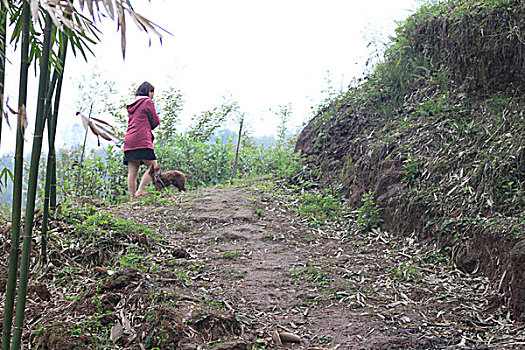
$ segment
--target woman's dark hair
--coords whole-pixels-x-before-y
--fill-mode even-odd
[[[135,96],[149,96],[149,92],[153,92],[154,90],[154,86],[148,82],[146,81],[147,82],[143,82],[138,88],[135,93]]]

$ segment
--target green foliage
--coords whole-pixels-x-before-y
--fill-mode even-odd
[[[277,147],[279,148],[285,144],[286,140],[286,134],[288,129],[287,126],[290,120],[292,111],[291,110],[291,104],[287,104],[289,105],[279,106],[279,110],[275,113],[279,120],[280,121],[277,132]]]
[[[392,195],[402,210],[395,211],[402,215],[389,219],[392,230],[414,230],[414,224],[424,226],[425,237],[442,234],[453,240],[461,239],[463,232],[498,232],[521,236],[525,199],[525,170],[523,152],[524,123],[523,74],[523,35],[517,30],[525,15],[521,0],[468,0],[464,1],[426,1],[422,8],[400,25],[380,64],[362,83],[327,101],[299,138],[308,151],[309,166],[322,172],[323,184],[330,186],[341,184],[359,209],[358,222],[362,230],[369,230],[382,224],[381,211],[368,190],[377,184],[383,194]],[[399,167],[403,184],[390,183],[392,168],[397,174]],[[449,223],[449,219],[458,217],[462,220]]]
[[[286,180],[288,184],[296,186],[305,189],[317,187],[320,179],[320,169],[311,167],[308,164],[304,156],[302,156],[298,153],[281,152],[281,150],[275,150],[272,154],[274,163],[275,172],[277,176]]]
[[[110,202],[121,202],[127,198],[127,168],[123,165],[121,150],[115,146],[110,145],[97,152],[94,150],[85,159],[82,165],[77,160],[82,149],[78,148],[67,150],[60,150],[57,160],[57,185],[59,189],[59,197],[60,201],[66,201],[72,199],[76,196],[86,196],[91,198],[104,200]],[[82,166],[81,178],[77,180],[78,168]]]
[[[382,210],[377,203],[376,204],[373,198],[370,190],[368,193],[364,194],[361,200],[362,206],[358,210],[358,217],[357,221],[359,226],[359,231],[366,232],[379,227],[383,220],[380,214],[381,210]]]
[[[0,172],[0,193],[2,193],[4,189],[8,186],[8,182],[10,181],[13,181],[14,177],[14,176],[11,170],[7,168],[3,168]]]
[[[401,172],[404,176],[402,180],[409,183],[413,183],[416,179],[422,172],[421,165],[425,162],[420,160],[416,160],[414,156],[413,155],[409,155],[408,159],[404,162],[404,168]]]
[[[179,115],[183,108],[184,101],[180,90],[170,89],[165,91],[161,91],[155,98],[155,102],[157,106],[161,111],[160,116],[162,121],[157,130],[156,130],[160,144],[170,139],[176,135],[177,131],[177,127],[180,121],[180,117]]]
[[[229,118],[238,113],[239,107],[237,102],[223,98],[223,103],[219,106],[203,112],[199,115],[192,117],[193,123],[188,132],[188,136],[196,141],[205,142],[210,140],[213,135]]]
[[[11,198],[12,192],[12,187],[14,176],[10,169],[6,167],[0,173],[0,198]],[[9,207],[8,203],[4,203],[0,201],[0,217],[9,217],[11,208]]]
[[[94,210],[89,206],[85,208],[79,207],[64,207],[62,215],[66,220],[75,225],[74,233],[81,236],[90,235],[100,236],[108,232],[110,232],[118,237],[129,236],[135,234],[144,234],[151,238],[155,238],[155,232],[151,229],[143,225],[135,223],[134,221],[117,218],[103,211]]]
[[[392,280],[413,280],[417,281],[417,280],[421,279],[421,274],[418,269],[417,267],[408,265],[401,264],[398,266],[393,268],[389,268],[387,269]]]
[[[291,277],[292,281],[305,280],[311,283],[316,286],[320,287],[325,288],[329,287],[333,280],[326,271],[324,271],[315,266],[310,266],[308,267],[291,271]]]
[[[107,110],[107,106],[110,105],[112,97],[116,94],[115,86],[115,82],[111,81],[105,80],[103,73],[95,67],[95,68],[89,77],[83,76],[77,87],[78,95],[75,105],[76,110],[85,114],[91,113],[93,116],[97,116],[105,114]]]
[[[157,148],[158,158],[163,171],[174,170],[179,170],[187,174],[189,187],[193,188],[229,182],[233,170],[235,155],[235,146],[233,137],[226,140],[217,138],[214,142],[205,142],[194,139],[189,135],[177,135],[164,144],[163,148]],[[246,144],[240,149],[237,170],[238,178],[247,178],[274,173],[286,174],[291,175],[294,171],[290,169],[296,166],[297,155],[291,153],[290,148],[278,147],[272,147],[268,149],[260,146]]]
[[[225,101],[222,105],[203,114],[186,135],[175,132],[179,118],[178,114],[182,108],[182,96],[177,89],[159,93],[159,104],[162,108],[162,122],[157,131],[160,136],[155,139],[154,146],[158,161],[162,166],[161,171],[178,170],[188,175],[188,189],[230,182],[235,160],[236,134],[226,138],[214,136],[216,129],[238,114],[238,107],[235,102]],[[101,149],[92,151],[86,155],[82,165],[79,161],[81,152],[81,147],[73,147],[67,150],[59,150],[57,158],[59,171],[57,181],[60,201],[72,200],[77,196],[85,196],[95,199],[100,199],[110,203],[117,203],[127,200],[127,167],[122,164],[122,150],[111,144]],[[237,165],[237,178],[248,178],[261,175],[276,174],[293,182],[305,184],[311,181],[312,175],[297,154],[293,153],[294,139],[286,139],[286,123],[289,117],[289,111],[285,107],[281,129],[281,136],[278,143],[270,147],[258,146],[248,134],[244,132],[241,140]],[[121,130],[125,129],[123,107],[114,106],[109,110],[121,126]],[[146,169],[142,166],[139,178]],[[77,174],[81,174],[80,179],[75,178]]]
[[[299,201],[299,214],[318,220],[325,220],[334,218],[339,216],[342,212],[341,203],[339,199],[327,193],[319,194],[309,193],[307,192],[300,196]]]

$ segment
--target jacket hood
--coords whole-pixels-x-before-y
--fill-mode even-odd
[[[140,106],[150,98],[146,96],[138,96],[136,100],[130,104],[127,105],[127,109],[129,113],[132,113],[136,111],[139,106]]]

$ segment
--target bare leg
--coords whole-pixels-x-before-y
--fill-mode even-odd
[[[137,178],[140,164],[140,161],[133,160],[129,160],[131,161],[128,161],[128,190],[132,199],[133,198],[137,195],[136,194]]]
[[[146,169],[146,171],[142,177],[138,190],[137,190],[135,195],[138,196],[139,193],[143,191],[150,182],[154,179],[150,176],[148,171]],[[152,166],[156,165],[156,160],[143,160],[144,164],[147,166],[148,170],[150,166]]]

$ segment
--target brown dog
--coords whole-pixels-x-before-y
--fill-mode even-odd
[[[162,165],[158,164],[149,168],[149,174],[153,177],[153,181],[155,186],[155,190],[158,191],[171,185],[173,185],[181,191],[186,191],[186,187],[187,175],[179,171],[169,171],[162,173],[160,171],[161,166]]]

